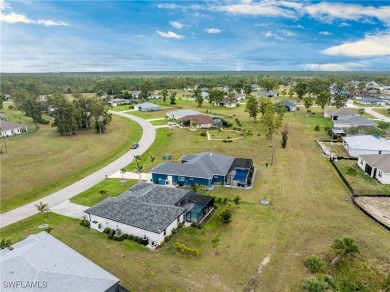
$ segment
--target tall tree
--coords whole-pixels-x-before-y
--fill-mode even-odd
[[[250,84],[246,84],[248,85],[245,85],[243,89],[244,89],[244,93],[247,97],[251,95],[252,91],[252,86]]]
[[[304,105],[307,110],[308,113],[310,110],[310,108],[313,104],[313,98],[309,96],[308,96],[304,98]]]
[[[320,106],[322,110],[322,113],[324,113],[324,110],[326,106],[330,101],[330,93],[327,91],[321,91],[317,96],[316,100],[316,104]]]
[[[201,107],[204,100],[201,94],[201,90],[198,86],[198,88],[194,90],[194,92],[192,96],[194,98],[198,105],[198,107]]]
[[[295,86],[294,90],[296,93],[298,97],[298,99],[302,99],[303,97],[307,92],[307,86],[306,82],[300,80],[300,82],[299,80]]]
[[[176,104],[176,100],[175,102],[177,93],[176,91],[172,91],[170,95],[170,103],[171,105],[175,105]]]
[[[62,94],[55,94],[49,97],[49,103],[53,106],[54,110],[53,114],[54,118],[54,122],[52,123],[52,127],[57,127],[57,131],[62,135],[67,135],[69,136],[75,134],[78,128],[77,127],[78,125],[75,113],[75,107],[74,103],[70,101]]]
[[[348,99],[343,95],[339,93],[336,93],[334,97],[333,96],[334,103],[336,107],[336,108],[340,108],[344,107]]]
[[[224,97],[225,93],[222,90],[218,89],[211,89],[209,93],[209,102],[210,104],[214,103],[218,103],[222,101]]]
[[[95,99],[90,99],[90,111],[92,116],[94,120],[95,128],[98,133],[102,133],[106,131],[107,126],[109,125],[112,120],[112,114],[109,113],[108,110],[103,101]]]
[[[327,91],[329,90],[330,82],[324,79],[320,78],[312,78],[314,79],[310,79],[307,83],[307,92],[313,96],[315,98],[317,97],[320,92]]]
[[[246,108],[245,111],[249,113],[250,118],[253,118],[253,121],[256,122],[256,119],[259,112],[259,106],[258,102],[255,97],[250,96],[247,100],[246,104]]]
[[[161,93],[163,100],[164,105],[166,102],[166,98],[167,100],[168,93],[167,89],[165,89],[161,91]]]
[[[271,144],[272,148],[272,153],[270,165],[272,166],[274,157],[275,146],[274,139],[274,135],[277,131],[282,125],[283,118],[285,110],[283,105],[277,104],[279,105],[274,105],[270,103],[266,105],[265,112],[262,118],[262,123],[265,125],[266,129],[266,137],[270,139]]]
[[[261,113],[263,118],[267,108],[271,103],[272,106],[272,102],[267,98],[261,98],[259,102],[258,103],[258,109],[259,113]]]

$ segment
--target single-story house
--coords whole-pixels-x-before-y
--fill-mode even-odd
[[[30,235],[24,240],[14,244],[10,248],[1,250],[0,255],[2,288],[6,289],[5,284],[19,284],[8,291],[102,291],[115,292],[119,290],[118,284],[120,280],[68,246],[48,233],[44,231],[37,234]]]
[[[371,81],[366,84],[366,88],[378,88],[379,84],[374,81]]]
[[[171,111],[166,113],[169,119],[178,119],[185,116],[192,115],[197,115],[202,113],[195,110],[187,109],[182,109],[184,110]]]
[[[151,103],[147,102],[145,103],[143,103],[134,105],[134,109],[137,110],[145,112],[156,111],[161,110],[161,106]]]
[[[160,99],[161,97],[161,95],[156,93],[152,93],[149,97],[149,99]]]
[[[261,90],[261,89],[260,85],[256,84],[251,84],[251,87],[252,91],[257,91]]]
[[[357,112],[350,109],[344,108],[340,108],[338,109],[324,112],[324,116],[325,118],[329,118],[334,121],[338,119],[339,117],[355,115],[357,114]]]
[[[374,105],[379,105],[384,106],[386,103],[382,99],[370,97],[366,97],[357,101],[357,103],[361,104]]]
[[[162,181],[169,185],[190,186],[194,184],[198,184],[211,188],[215,185],[234,186],[238,186],[242,187],[250,185],[252,181],[253,169],[254,171],[252,159],[241,158],[237,158],[221,154],[210,152],[203,152],[182,157],[180,163],[168,162],[161,163],[154,167],[150,172],[152,175],[153,182],[158,183]]]
[[[11,136],[16,134],[20,134],[24,132],[27,132],[27,126],[25,125],[20,124],[6,121],[2,120],[0,120],[0,137],[6,137]]]
[[[153,246],[160,245],[164,240],[165,236],[169,236],[174,228],[177,229],[180,222],[193,222],[200,223],[210,212],[214,207],[214,197],[193,193],[184,189],[179,189],[167,186],[158,185],[150,183],[140,182],[116,198],[112,197],[107,198],[94,206],[85,211],[88,215],[92,228],[101,232],[107,227],[116,230],[116,236],[125,233],[144,238]]]
[[[117,98],[113,99],[107,102],[108,105],[115,106],[126,104],[134,103],[135,101],[132,99],[124,99]]]
[[[201,94],[202,98],[207,99],[209,98],[209,92],[207,91],[202,91]]]
[[[0,114],[0,120],[3,121],[8,121],[8,117],[4,115]]]
[[[189,127],[198,129],[205,128],[212,128],[213,126],[214,120],[210,117],[206,115],[200,114],[196,114],[198,115],[190,115],[179,118],[180,126],[189,126]]]
[[[5,100],[8,101],[12,100],[12,98],[10,94],[4,94]]]
[[[258,93],[258,96],[261,97],[266,97],[273,98],[278,96],[278,93],[274,91],[269,91],[265,92],[262,92]]]
[[[340,117],[336,120],[334,120],[334,127],[347,128],[347,127],[358,126],[376,126],[376,123],[372,120],[360,116],[354,115],[349,115],[351,116],[346,116]]]
[[[234,99],[232,99],[225,97],[224,99],[218,102],[214,102],[213,105],[216,106],[221,106],[225,107],[232,108],[237,106],[237,101],[234,97]]]
[[[376,179],[383,184],[390,184],[390,154],[375,154],[371,155],[360,155],[358,158],[358,166],[364,171],[372,177]]]
[[[390,141],[382,138],[370,135],[361,135],[363,136],[344,137],[343,145],[344,147],[351,157],[358,157],[359,155],[376,154],[390,154]]]
[[[288,111],[298,111],[299,109],[298,105],[295,103],[287,100],[283,100],[278,103],[284,105],[285,109]]]
[[[133,98],[139,99],[141,95],[141,91],[135,90],[133,91],[130,92],[130,93]]]

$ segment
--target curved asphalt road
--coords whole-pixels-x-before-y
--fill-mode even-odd
[[[29,217],[38,213],[35,204],[39,204],[41,201],[49,204],[49,208],[61,203],[67,200],[92,187],[106,178],[106,175],[110,176],[130,163],[134,159],[134,155],[141,155],[151,146],[155,139],[156,131],[152,124],[142,119],[125,113],[110,111],[111,113],[134,120],[136,122],[142,126],[143,132],[142,138],[139,142],[140,145],[138,149],[131,150],[113,162],[108,165],[75,183],[64,188],[52,194],[38,200],[15,209],[0,215],[0,226],[1,228]]]

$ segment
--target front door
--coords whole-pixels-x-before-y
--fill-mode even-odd
[[[367,163],[366,162],[365,171],[365,172],[369,174],[371,176],[372,171],[372,167]]]

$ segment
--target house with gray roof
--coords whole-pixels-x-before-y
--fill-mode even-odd
[[[371,155],[360,155],[358,158],[358,166],[365,172],[372,177],[376,179],[383,184],[390,184],[390,154],[375,154]]]
[[[362,136],[344,137],[343,145],[344,147],[351,157],[357,157],[361,155],[376,154],[390,154],[390,141],[382,138],[370,135],[360,135]]]
[[[161,106],[152,103],[146,102],[144,103],[134,105],[134,109],[137,110],[145,112],[156,111],[161,110]]]
[[[250,185],[252,181],[253,167],[253,160],[245,158],[237,158],[221,154],[210,152],[204,152],[185,156],[180,159],[180,163],[170,162],[160,163],[150,171],[153,182],[160,184],[176,185],[183,186],[189,186],[197,184],[212,188],[216,185],[234,186],[243,187]]]
[[[298,105],[295,103],[288,100],[283,100],[278,103],[282,105],[283,105],[287,111],[298,111],[299,109]]]
[[[340,117],[339,116],[337,120],[334,120],[334,127],[346,128],[354,126],[354,127],[359,126],[374,126],[378,125],[374,121],[360,116],[354,115],[349,115],[351,116],[346,116]]]
[[[22,133],[27,132],[27,126],[25,125],[20,124],[11,122],[4,120],[0,120],[0,137],[8,137],[13,135],[17,135]]]
[[[194,115],[201,114],[201,112],[195,110],[189,109],[184,109],[180,110],[172,111],[166,113],[169,119],[178,119],[182,117],[190,115]]]
[[[116,198],[112,197],[106,199],[85,211],[88,215],[92,228],[101,232],[107,227],[116,230],[116,234],[120,234],[125,233],[144,238],[153,246],[161,244],[164,240],[165,236],[169,236],[174,228],[178,228],[179,222],[193,222],[200,223],[209,213],[213,207],[213,198],[209,196],[193,193],[187,190],[147,183],[140,182]]]
[[[258,93],[259,98],[260,97],[264,97],[273,98],[278,96],[278,93],[274,91],[269,91],[265,92],[262,92]]]
[[[2,291],[103,291],[113,292],[118,291],[118,284],[120,280],[62,242],[46,232],[42,232],[37,234],[31,235],[24,240],[12,245],[10,249],[4,249],[0,251]],[[9,289],[3,285],[19,283],[20,284]]]
[[[356,102],[360,104],[371,105],[378,105],[383,106],[387,103],[381,99],[372,97],[365,97],[361,99]]]
[[[357,112],[353,110],[345,108],[340,108],[333,110],[324,112],[324,116],[325,118],[329,118],[334,121],[338,119],[339,117],[355,115],[357,114]]]

